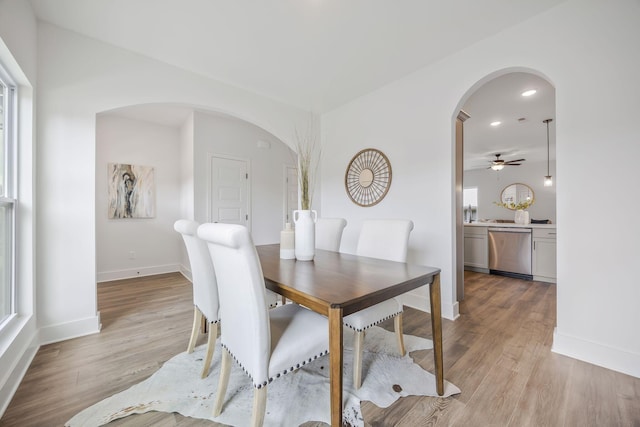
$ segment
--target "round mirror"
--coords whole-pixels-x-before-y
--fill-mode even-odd
[[[501,206],[513,210],[526,209],[534,203],[535,199],[533,190],[528,185],[520,183],[515,183],[503,188],[501,195]]]

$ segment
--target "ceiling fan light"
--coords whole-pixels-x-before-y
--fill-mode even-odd
[[[545,176],[544,181],[544,185],[545,187],[549,187],[553,186],[553,183],[552,176]]]
[[[504,164],[493,164],[492,166],[491,164],[491,169],[493,169],[495,171],[499,171],[503,169],[504,168]]]

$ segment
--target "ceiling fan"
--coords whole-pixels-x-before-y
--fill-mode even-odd
[[[521,159],[506,161],[500,158],[501,154],[495,154],[496,158],[496,159],[492,160],[489,168],[494,170],[497,171],[501,170],[506,166],[517,166],[522,164],[518,162],[522,162],[526,160],[527,159]]]

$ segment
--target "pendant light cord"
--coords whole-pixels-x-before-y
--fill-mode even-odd
[[[549,176],[549,172],[550,166],[549,167],[550,159],[550,153],[549,130],[549,122],[550,122],[554,119],[546,119],[542,122],[546,123],[547,127],[547,176]]]
[[[549,176],[549,120],[547,120],[547,176]]]

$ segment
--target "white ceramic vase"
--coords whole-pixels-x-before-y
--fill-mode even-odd
[[[280,259],[295,259],[295,234],[290,222],[285,224],[285,229],[281,231],[280,244]]]
[[[515,216],[514,221],[516,224],[525,225],[530,223],[530,221],[529,212],[521,209],[515,211]]]
[[[317,212],[314,210],[294,210],[293,215],[295,226],[295,256],[297,260],[304,261],[309,261],[313,260],[315,253],[315,224],[317,220]]]

